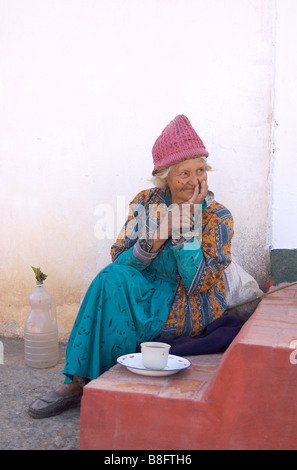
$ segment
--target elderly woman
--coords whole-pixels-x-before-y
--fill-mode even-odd
[[[111,250],[112,262],[97,275],[86,293],[69,339],[64,370],[65,382],[60,388],[33,402],[29,408],[29,414],[36,419],[58,414],[68,408],[79,404],[83,385],[101,374],[115,364],[117,357],[137,350],[141,342],[155,340],[164,341],[172,345],[171,352],[175,354],[201,354],[225,350],[240,329],[240,321],[226,315],[225,287],[222,275],[231,261],[231,240],[233,233],[232,216],[226,208],[213,199],[213,194],[208,191],[207,171],[211,168],[206,164],[208,153],[203,143],[185,116],[179,114],[164,130],[153,146],[154,180],[156,187],[141,192],[132,201],[127,222]]]

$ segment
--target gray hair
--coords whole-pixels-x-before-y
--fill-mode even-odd
[[[162,181],[162,179],[166,179],[168,176],[172,168],[175,164],[172,164],[172,165],[166,168],[159,171],[152,177],[150,181],[157,187],[162,189],[166,189],[168,186],[166,181]],[[203,161],[205,165],[206,171],[211,171],[212,167],[207,163],[207,157],[203,156],[198,157],[199,158]]]

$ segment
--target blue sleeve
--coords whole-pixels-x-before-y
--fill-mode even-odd
[[[189,294],[191,294],[192,290],[191,288],[199,267],[203,258],[203,254],[202,249],[198,240],[195,236],[193,238],[178,245],[172,245],[173,252],[178,266],[178,271]]]
[[[148,267],[152,260],[157,256],[158,252],[149,253],[142,249],[138,240],[134,245],[122,253],[115,261],[116,264],[121,264],[121,265],[125,264],[133,267],[141,271]]]

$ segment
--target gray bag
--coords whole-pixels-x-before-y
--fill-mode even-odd
[[[252,315],[261,299],[254,300],[254,301],[242,306],[237,305],[263,295],[263,293],[256,280],[239,265],[235,262],[233,260],[223,273],[223,278],[225,283],[226,295],[226,300],[228,307],[228,313],[237,317],[243,323]]]

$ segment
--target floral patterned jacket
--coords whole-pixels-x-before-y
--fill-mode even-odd
[[[231,262],[231,241],[233,234],[233,219],[229,210],[214,200],[213,193],[209,192],[202,206],[202,242],[197,245],[195,250],[185,250],[186,245],[193,240],[183,239],[177,243],[175,240],[171,240],[172,245],[178,249],[181,257],[176,275],[177,285],[170,307],[169,313],[161,334],[170,334],[196,336],[202,332],[207,325],[224,314],[226,310],[225,287],[222,276],[224,271]],[[134,256],[146,265],[158,254],[149,252],[141,242],[143,231],[154,230],[160,225],[160,214],[168,202],[166,191],[158,188],[141,191],[131,202],[128,218],[117,240],[111,248],[112,261],[116,262],[119,256],[132,247]],[[141,216],[145,223],[140,224]],[[156,210],[160,206],[160,211]]]

